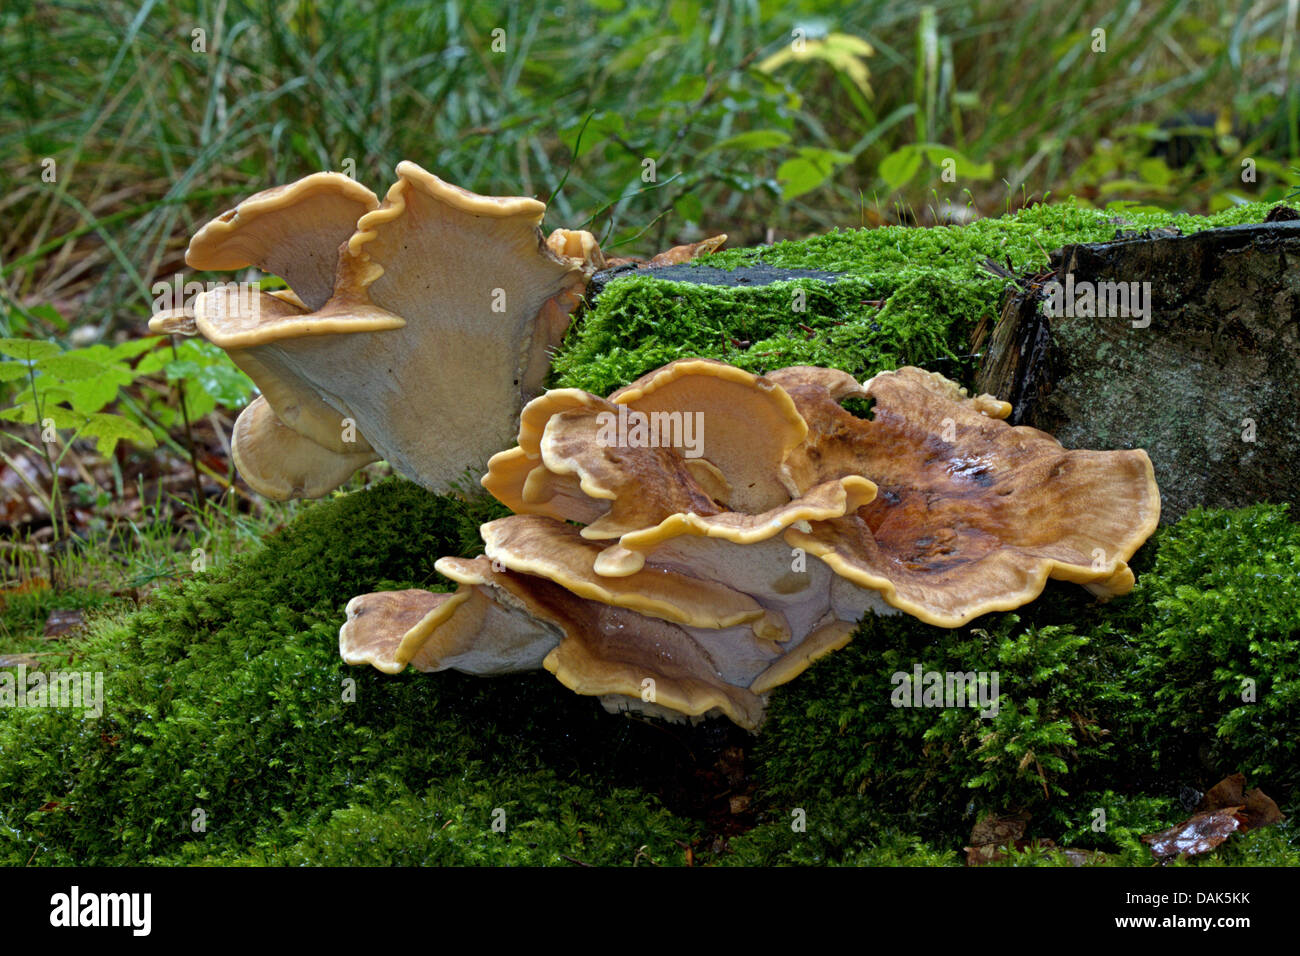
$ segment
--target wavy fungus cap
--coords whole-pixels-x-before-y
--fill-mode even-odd
[[[1126,562],[1157,526],[1160,496],[1145,451],[1069,451],[1044,432],[1005,423],[1010,406],[987,395],[971,398],[947,378],[913,368],[883,373],[864,384],[833,368],[792,367],[760,377],[710,360],[674,361],[604,399],[573,389],[549,391],[523,409],[516,447],[493,457],[483,484],[518,514],[482,526],[487,558],[441,558],[436,567],[461,585],[454,596],[418,591],[365,595],[350,602],[339,645],[346,660],[387,670],[456,668],[482,674],[544,666],[577,693],[598,695],[610,708],[692,716],[717,712],[750,729],[759,727],[767,694],[849,640],[862,615],[906,612],[932,624],[953,628],[989,611],[1018,607],[1039,596],[1049,576],[1086,585],[1101,598],[1126,593],[1134,584]],[[612,439],[607,426],[635,414],[697,417],[704,436],[695,455],[672,443]],[[872,417],[859,419],[840,404],[849,397],[874,401]]]
[[[432,489],[440,489],[482,463],[514,434],[523,401],[540,390],[551,358],[593,271],[604,263],[591,235],[560,229],[545,241],[539,227],[546,206],[530,197],[483,197],[447,183],[410,162],[402,162],[382,204],[369,190],[341,174],[321,173],[255,195],[202,228],[189,245],[186,263],[199,270],[234,270],[252,266],[285,279],[290,291],[270,294],[230,283],[198,296],[192,318],[165,314],[150,323],[154,331],[198,332],[228,352],[256,383],[268,407],[248,407],[235,433],[235,453],[241,473],[254,489],[271,498],[320,496],[336,486],[360,466],[383,457],[399,472]]]

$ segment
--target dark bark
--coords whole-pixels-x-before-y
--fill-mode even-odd
[[[1151,457],[1162,494],[1162,522],[1175,520],[1194,506],[1238,507],[1257,501],[1300,501],[1300,221],[1279,221],[1206,231],[1187,236],[1141,235],[1107,243],[1069,246],[1052,256],[1052,273],[1026,280],[1008,297],[982,363],[976,387],[1013,403],[1012,423],[1042,428],[1071,448],[1145,448]],[[1117,298],[1108,298],[1095,315],[1048,315],[1052,281],[1075,284],[1075,301],[1086,283],[1149,283],[1149,315],[1120,312]]]

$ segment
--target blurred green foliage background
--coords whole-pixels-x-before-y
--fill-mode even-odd
[[[587,227],[624,254],[727,231],[733,247],[851,226],[962,221],[1069,194],[1098,205],[1122,198],[1192,212],[1214,212],[1240,199],[1281,199],[1300,160],[1300,87],[1296,74],[1296,9],[1284,3],[1035,1],[1030,3],[724,0],[706,7],[684,0],[532,4],[398,0],[347,4],[226,0],[141,3],[9,0],[0,13],[0,335],[98,337],[111,329],[139,328],[149,311],[149,284],[181,270],[184,244],[197,226],[250,193],[322,169],[346,170],[382,194],[399,159],[411,159],[469,190],[553,198],[547,226]]]

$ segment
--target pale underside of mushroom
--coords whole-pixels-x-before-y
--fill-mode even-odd
[[[486,459],[515,435],[521,406],[541,390],[551,359],[593,273],[607,264],[592,234],[559,228],[545,239],[539,227],[546,207],[531,197],[483,197],[447,183],[410,162],[403,162],[383,201],[347,176],[323,172],[259,193],[206,225],[191,241],[185,261],[199,270],[257,270],[283,278],[289,289],[267,293],[250,284],[228,283],[199,295],[191,309],[160,313],[150,323],[155,332],[200,334],[224,349],[258,386],[265,404],[247,409],[236,430],[236,465],[253,489],[268,497],[319,497],[369,462],[386,459],[395,470],[430,489],[444,490],[470,473],[481,476]],[[681,259],[721,245],[724,237],[667,252]]]
[[[366,462],[381,459],[428,488],[443,489],[483,462],[514,433],[522,401],[539,391],[549,366],[549,351],[558,345],[600,255],[591,237],[562,230],[546,242],[539,228],[545,206],[529,197],[482,197],[444,182],[412,163],[403,162],[383,202],[347,176],[324,172],[254,196],[204,227],[191,241],[186,262],[200,270],[256,269],[283,277],[292,294],[273,295],[231,284],[202,294],[194,304],[194,330],[225,349],[257,384],[270,410],[248,408],[238,430],[240,471],[256,490],[271,497],[323,495]],[[160,331],[187,330],[166,317],[153,325]],[[302,440],[284,443],[286,425]]]
[[[717,712],[752,730],[761,722],[766,694],[848,640],[863,615],[905,612],[931,624],[952,628],[990,611],[1014,608],[1036,598],[1050,577],[1083,584],[1102,597],[1126,593],[1134,583],[1126,562],[1157,525],[1160,498],[1144,451],[1068,451],[1044,432],[1005,424],[1009,406],[989,396],[970,397],[946,378],[909,367],[861,383],[837,370],[794,366],[761,377],[709,360],[689,359],[667,365],[603,399],[572,389],[545,393],[523,409],[516,447],[493,457],[483,484],[517,514],[483,525],[486,558],[439,560],[438,569],[461,585],[454,597],[418,592],[365,595],[352,601],[340,639],[344,658],[389,670],[454,668],[486,673],[543,666],[576,692],[600,696],[611,709],[698,716]],[[620,408],[630,413],[696,415],[703,435],[696,458],[680,445],[609,439]],[[874,401],[871,418],[857,418],[839,403],[850,397]],[[479,658],[467,665],[466,648],[479,648]]]

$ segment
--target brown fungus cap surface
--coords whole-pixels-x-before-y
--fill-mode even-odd
[[[717,712],[752,730],[761,724],[765,695],[849,641],[863,615],[906,612],[934,625],[953,627],[989,611],[1015,608],[1037,597],[1049,576],[1080,583],[1102,596],[1125,593],[1134,583],[1126,562],[1157,525],[1160,496],[1144,451],[1069,451],[1041,431],[1006,425],[1009,406],[988,395],[971,397],[945,377],[913,368],[883,373],[864,384],[837,370],[795,366],[760,377],[705,360],[683,360],[651,373],[605,399],[569,389],[546,394],[523,409],[516,447],[495,456],[484,485],[519,513],[482,526],[487,558],[441,558],[436,567],[462,586],[450,600],[413,595],[408,607],[375,603],[373,594],[349,606],[348,654],[386,669],[403,664],[491,673],[542,665],[567,686],[617,709],[695,717]],[[698,458],[677,444],[611,439],[610,424],[631,413],[699,413],[706,424]],[[872,401],[870,417],[858,418],[839,404],[850,397]],[[768,430],[748,441],[755,420]]]
[[[844,471],[870,475],[880,488],[877,498],[850,516],[810,522],[810,530],[790,529],[785,540],[825,560],[839,574],[857,585],[878,590],[888,603],[927,622],[953,628],[989,611],[1014,609],[1039,596],[1048,576],[1087,585],[1103,596],[1128,592],[1134,582],[1126,563],[1159,522],[1159,495],[1150,461],[1144,451],[1069,451],[1041,430],[1009,426],[997,416],[1003,404],[987,397],[968,399],[949,380],[911,367],[875,376],[864,388],[874,403],[872,419],[858,419],[842,408],[822,385],[791,385],[790,391],[810,427],[810,439],[792,470],[802,483]]]
[[[718,361],[701,359],[680,359],[653,371],[611,394],[610,401],[649,416],[682,415],[682,430],[686,428],[684,416],[692,416],[700,456],[715,465],[732,489],[731,499],[726,504],[731,511],[761,513],[789,500],[791,488],[783,478],[783,463],[786,455],[806,437],[807,427],[787,393],[772,381]]]

